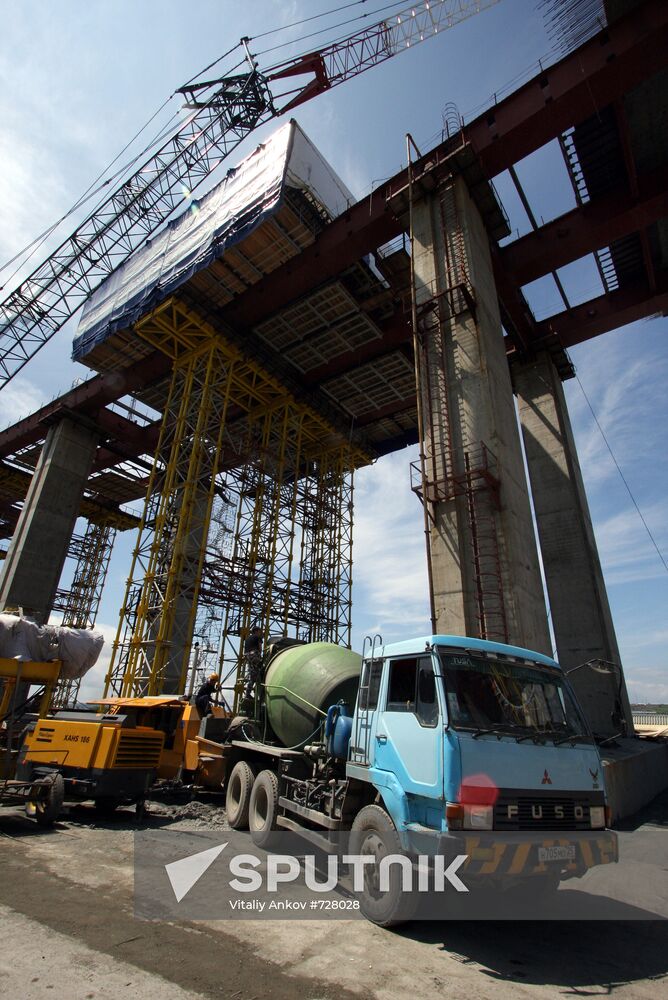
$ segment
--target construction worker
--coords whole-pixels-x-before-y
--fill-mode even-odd
[[[251,697],[253,690],[260,674],[262,662],[262,629],[258,626],[254,626],[244,643],[244,656],[246,661],[247,675],[244,697],[247,699]]]
[[[211,674],[206,682],[204,682],[196,692],[195,700],[195,704],[201,718],[203,718],[209,713],[212,695],[219,689],[219,674]]]
[[[245,641],[244,646],[244,653],[249,663],[253,660],[257,660],[261,657],[262,647],[262,629],[258,626],[254,626]]]

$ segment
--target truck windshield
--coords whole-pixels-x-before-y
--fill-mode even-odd
[[[558,670],[542,665],[489,659],[465,652],[451,652],[439,649],[450,724],[456,729],[509,734],[529,738],[549,738],[558,742],[570,739],[591,740],[590,735],[570,692]]]

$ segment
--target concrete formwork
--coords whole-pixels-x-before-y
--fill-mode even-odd
[[[514,365],[513,372],[547,587],[559,660],[564,669],[572,671],[570,678],[594,731],[606,735],[619,733],[625,721],[629,733],[633,733],[633,722],[621,665],[620,656],[562,383],[549,354],[543,352],[532,362]],[[618,668],[608,673],[582,665],[597,660],[615,664]]]
[[[431,338],[442,338],[442,350],[433,354],[441,359],[422,379],[421,391],[428,467],[435,469],[430,536],[436,627],[439,632],[500,639],[551,654],[546,612],[515,408],[492,269],[488,235],[479,212],[462,178],[453,178],[439,192],[417,196],[413,210],[413,244],[417,314],[438,298],[439,320],[427,333]],[[498,479],[498,506],[489,500],[486,516],[496,536],[506,636],[498,627],[482,632],[476,589],[480,566],[476,568],[471,534],[470,497],[466,495],[466,466],[479,466],[489,452],[494,458],[493,476]],[[468,285],[468,295],[457,300],[451,291],[460,280]],[[478,478],[478,498],[485,492],[482,472]],[[453,278],[453,260],[462,273]]]

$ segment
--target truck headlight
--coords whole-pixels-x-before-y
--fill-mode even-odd
[[[598,829],[605,828],[606,819],[604,806],[590,806],[590,825],[592,829]]]
[[[490,805],[464,805],[464,829],[479,830],[493,830],[493,807]]]

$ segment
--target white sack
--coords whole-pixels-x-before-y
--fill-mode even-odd
[[[95,630],[71,628],[63,626],[47,625],[39,626],[30,620],[14,615],[0,614],[0,656],[19,659],[23,661],[48,661],[59,658],[62,662],[61,677],[70,680],[79,679],[96,663],[104,643],[104,638],[101,632]]]

